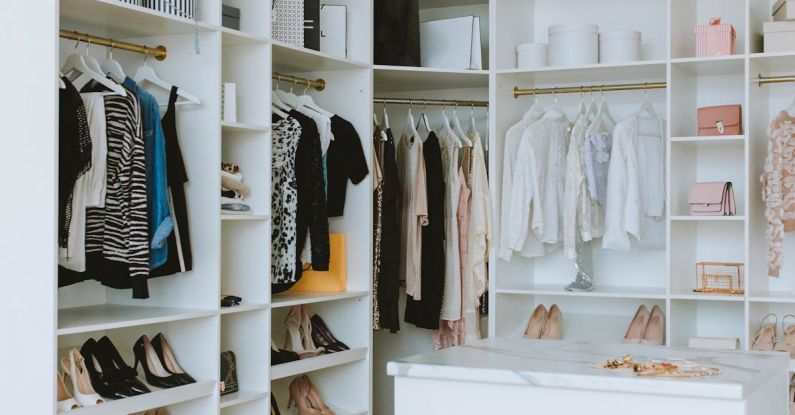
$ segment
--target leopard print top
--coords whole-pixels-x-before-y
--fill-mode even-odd
[[[281,120],[273,125],[272,144],[272,234],[271,264],[272,284],[294,282],[296,275],[296,243],[297,227],[296,223],[298,192],[295,167],[296,153],[302,130],[300,124],[295,118],[290,117]]]

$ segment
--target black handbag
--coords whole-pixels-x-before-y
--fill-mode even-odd
[[[234,352],[231,351],[221,352],[221,360],[220,367],[221,379],[220,386],[221,390],[220,394],[225,395],[237,392],[239,391],[239,387],[236,366],[236,358]]]

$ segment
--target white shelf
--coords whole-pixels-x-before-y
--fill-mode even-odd
[[[751,293],[749,300],[750,302],[771,303],[795,303],[795,292],[791,291],[756,291]]]
[[[204,381],[168,389],[155,390],[149,393],[118,400],[111,400],[97,406],[85,407],[70,411],[58,412],[59,415],[93,415],[126,414],[135,413],[159,407],[164,407],[194,400],[205,397],[211,396],[215,394],[218,386],[216,381]]]
[[[221,27],[220,29],[222,33],[222,42],[224,46],[254,45],[259,44],[266,44],[271,40],[267,37],[249,33],[225,27]]]
[[[391,66],[375,65],[374,70],[374,90],[375,94],[390,92],[397,92],[450,89],[473,88],[488,88],[489,78],[489,72],[484,70],[454,70],[434,68],[399,66]]]
[[[707,137],[703,136],[681,137],[670,137],[671,144],[692,146],[700,148],[725,147],[734,147],[743,148],[746,140],[745,135],[733,135],[731,136],[723,136]]]
[[[555,84],[555,86],[564,86],[564,84],[574,84],[578,85],[591,83],[600,84],[607,84],[618,82],[638,81],[643,82],[664,81],[666,77],[667,62],[663,60],[651,60],[612,64],[600,64],[566,67],[545,67],[529,69],[505,69],[496,71],[498,76],[540,84]]]
[[[325,403],[332,409],[336,415],[367,415],[369,411],[352,411],[338,406],[328,402]],[[288,409],[284,408],[280,411],[282,415],[300,415],[297,408],[295,407]]]
[[[679,216],[671,216],[671,221],[730,221],[728,222],[744,221],[746,217],[742,215],[732,216],[693,216],[681,215]]]
[[[61,336],[70,334],[83,333],[121,328],[163,323],[214,316],[219,312],[215,310],[203,310],[155,307],[102,304],[98,305],[59,309],[58,315],[58,326],[57,335]]]
[[[242,313],[267,309],[269,305],[268,304],[250,303],[242,302],[240,305],[231,307],[221,307],[220,314],[223,315]]]
[[[744,295],[730,295],[712,294],[690,293],[672,293],[670,298],[676,300],[708,301],[716,301],[739,302],[744,302]]]
[[[271,366],[271,379],[275,380],[294,376],[315,371],[347,364],[366,359],[368,354],[368,347],[362,347],[340,352],[322,355],[315,357]]]
[[[505,288],[497,288],[495,292],[501,294],[533,295],[556,296],[586,297],[601,298],[621,298],[644,299],[666,299],[666,294],[665,287],[634,287],[612,286],[601,286],[597,285],[593,291],[589,292],[570,292],[564,290],[563,285],[549,284],[527,284],[527,285]]]
[[[422,9],[443,8],[448,7],[452,7],[472,5],[486,5],[490,2],[487,0],[420,0],[419,5],[421,10]]]
[[[220,396],[220,408],[225,408],[250,402],[257,400],[269,398],[270,394],[267,392],[261,392],[241,390],[231,394]]]
[[[270,127],[263,125],[252,124],[246,123],[221,121],[222,132],[225,133],[256,132],[268,132]]]
[[[213,31],[218,29],[214,26],[200,22],[196,23],[188,19],[121,2],[117,0],[60,0],[61,28],[67,30],[79,30],[82,26],[103,27],[106,31],[103,35],[117,39],[193,33],[197,27],[199,31]],[[147,45],[153,47],[159,45]]]
[[[269,215],[263,214],[229,214],[221,213],[221,221],[265,221],[269,220]]]
[[[348,291],[340,292],[290,291],[272,295],[271,308],[290,307],[296,305],[335,301],[364,297],[368,295],[369,291]]]
[[[751,82],[751,87],[756,87],[756,83],[752,81],[760,74],[753,72],[756,69],[760,69],[766,72],[761,75],[769,75],[772,73],[782,73],[790,74],[795,66],[795,51],[790,52],[758,53],[749,55],[752,66],[749,75]],[[755,68],[754,65],[759,65],[759,68]]]
[[[279,41],[273,40],[272,43],[273,47],[272,51],[273,71],[285,73],[348,69],[367,69],[371,67],[369,64],[335,56],[309,49],[291,46]]]
[[[744,64],[745,60],[744,55],[732,55],[728,56],[708,57],[677,58],[671,60],[672,66],[679,67],[694,75],[699,76],[737,75],[743,75],[745,68]]]

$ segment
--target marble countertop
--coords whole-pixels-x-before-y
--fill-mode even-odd
[[[744,399],[773,376],[781,376],[783,382],[789,363],[789,356],[783,353],[731,352],[623,344],[610,344],[566,341],[545,341],[509,338],[486,339],[467,345],[388,362],[387,371],[390,376],[518,385],[628,393],[731,399]],[[681,379],[640,378],[630,373],[618,373],[588,366],[591,364],[601,364],[609,359],[619,359],[629,353],[638,361],[673,358],[684,359],[709,367],[719,368],[722,374],[712,377]]]

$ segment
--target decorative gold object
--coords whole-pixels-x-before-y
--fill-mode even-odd
[[[700,262],[696,264],[696,289],[693,291],[708,294],[744,295],[744,263],[714,262]]]
[[[640,377],[671,378],[696,378],[701,377],[716,376],[721,373],[720,369],[701,366],[683,359],[671,358],[664,360],[651,360],[647,362],[639,362],[635,361],[631,354],[627,354],[621,359],[610,359],[600,366],[598,365],[590,365],[593,367],[626,372],[631,372]]]

